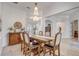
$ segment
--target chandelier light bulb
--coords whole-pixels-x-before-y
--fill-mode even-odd
[[[33,19],[33,21],[38,21],[40,19],[36,16],[34,16]]]
[[[38,15],[38,7],[35,7],[34,10],[34,15]]]
[[[38,10],[37,6],[36,8],[35,6],[34,10]]]

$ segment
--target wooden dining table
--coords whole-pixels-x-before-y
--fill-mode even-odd
[[[47,44],[51,44],[49,43],[54,40],[54,37],[49,37],[36,35],[34,35],[30,37],[32,39],[38,42],[40,47],[39,48],[39,54],[40,56],[40,52],[43,46],[43,45],[47,43]]]
[[[49,37],[36,35],[31,36],[32,39],[37,41],[43,43],[49,42],[54,40],[54,37]]]

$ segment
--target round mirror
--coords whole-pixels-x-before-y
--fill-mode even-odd
[[[14,28],[17,29],[21,29],[22,27],[22,23],[20,22],[15,22],[14,24]]]

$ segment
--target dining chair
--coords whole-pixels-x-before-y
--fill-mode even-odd
[[[25,55],[30,55],[31,57],[32,53],[34,55],[38,55],[38,51],[39,45],[32,45],[32,41],[30,44],[30,38],[28,34],[28,33],[25,32],[23,35],[24,39],[24,46],[25,46],[24,50],[23,50]]]
[[[61,36],[62,36],[61,31],[61,27],[58,33],[56,33],[55,38],[52,42],[52,45],[51,43],[49,44],[45,44],[43,47],[43,51],[44,55],[47,53],[49,53],[49,55],[53,54],[53,56],[57,55],[55,53],[57,49],[58,51],[58,56],[60,56],[60,48]]]
[[[21,44],[21,50],[23,53],[24,54],[23,48],[24,49],[25,48],[24,43],[24,39],[23,34],[25,33],[21,32],[20,32]]]
[[[20,35],[21,41],[21,50],[22,52],[22,48],[23,40],[23,33],[21,31]]]

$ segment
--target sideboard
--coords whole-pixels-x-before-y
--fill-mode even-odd
[[[19,44],[21,42],[20,33],[18,32],[12,32],[14,33],[9,33],[9,45]]]

